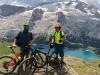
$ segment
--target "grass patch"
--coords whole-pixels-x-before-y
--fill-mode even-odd
[[[0,56],[12,53],[11,49],[7,47],[9,46],[13,43],[5,42],[0,42]],[[15,48],[15,51],[19,50],[19,48]]]
[[[88,62],[84,62],[86,63],[82,62],[80,63],[73,66],[75,67],[73,67],[79,74],[80,75],[93,75],[97,74],[98,75],[98,74],[100,70],[100,68],[96,67],[93,66],[99,63],[95,62],[94,64],[91,62],[92,63]]]
[[[97,61],[91,61],[90,63],[94,66],[97,71],[100,71],[100,67],[97,66],[100,64],[100,60],[95,60]]]

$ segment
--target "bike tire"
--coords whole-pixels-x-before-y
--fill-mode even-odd
[[[36,69],[35,67],[36,63],[34,58],[32,57],[28,58],[27,58],[20,63],[17,73],[17,75],[33,75]]]
[[[0,74],[10,74],[15,71],[16,67],[16,63],[18,63],[14,60],[15,59],[9,56],[3,56],[1,57],[0,58]],[[9,70],[6,70],[6,67],[5,69],[3,61],[12,61],[14,65],[12,65],[10,66],[9,64]],[[6,65],[7,65],[7,64],[6,63]]]
[[[37,68],[43,68],[47,63],[47,57],[46,59],[47,56],[45,55],[47,54],[41,51],[37,51],[39,50],[35,51],[34,56],[33,56],[37,64],[34,66]]]

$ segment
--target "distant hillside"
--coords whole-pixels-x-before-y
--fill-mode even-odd
[[[8,16],[13,15],[17,13],[20,13],[25,11],[25,7],[16,6],[10,5],[1,5],[0,8],[0,15],[3,16]]]

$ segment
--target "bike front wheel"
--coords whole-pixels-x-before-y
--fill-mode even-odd
[[[17,61],[13,60],[15,59],[9,56],[3,56],[1,57],[0,58],[0,74],[10,74],[11,73],[15,70],[16,62]]]
[[[33,75],[36,69],[35,67],[36,63],[34,58],[33,57],[29,57],[31,58],[28,58],[22,61],[19,66],[18,70],[17,75]]]
[[[43,51],[36,50],[33,56],[36,62],[36,63],[35,67],[38,68],[42,68],[46,65],[47,61],[46,56],[47,58],[46,53],[42,52]]]

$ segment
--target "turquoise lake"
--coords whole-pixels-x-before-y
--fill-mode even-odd
[[[93,51],[89,49],[73,49],[65,48],[64,51],[65,56],[70,56],[80,58],[84,60],[89,61],[100,60],[100,56],[97,55],[90,51]],[[44,52],[48,52],[49,48],[49,46],[45,45],[40,45],[37,47],[43,47],[44,49],[43,50]],[[53,50],[54,49],[51,49],[51,53]]]
[[[65,56],[71,56],[81,58],[85,60],[90,61],[99,60],[100,58],[100,56],[97,55],[91,52],[91,50],[87,49],[88,50],[84,49],[75,49],[71,50],[69,49],[65,49]]]

